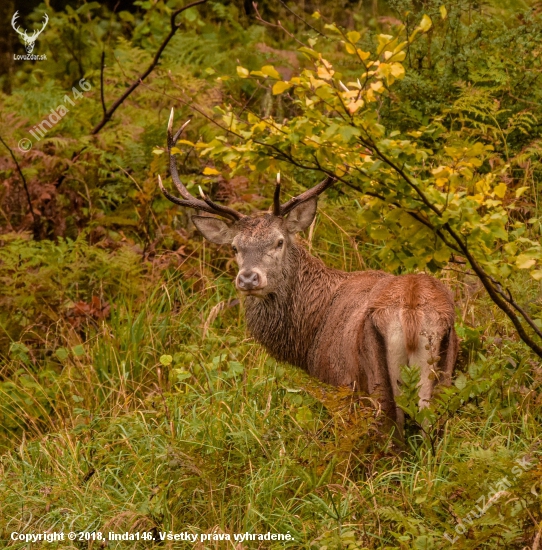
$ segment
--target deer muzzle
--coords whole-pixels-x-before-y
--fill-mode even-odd
[[[236,285],[239,290],[243,292],[252,293],[256,291],[262,290],[266,285],[266,276],[257,269],[245,269],[240,271],[236,279]]]

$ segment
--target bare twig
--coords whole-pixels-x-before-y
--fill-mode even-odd
[[[33,232],[36,238],[39,234],[39,221],[34,212],[29,191],[27,182],[22,170],[11,148],[7,144],[0,135],[0,140],[9,152],[17,168],[19,174],[22,181],[26,196],[29,208],[33,221]]]
[[[298,19],[321,36],[325,38],[329,38],[328,37],[309,23],[306,20],[296,13],[291,9],[289,7],[284,1],[280,0],[279,1],[287,11],[288,11]]]
[[[290,32],[283,26],[280,20],[275,24],[268,21],[264,20],[258,10],[258,4],[255,2],[253,2],[253,6],[256,14],[256,19],[265,25],[276,28],[283,31],[287,35],[292,39],[303,47],[307,47],[307,45],[299,40]]]
[[[105,50],[106,49],[102,50],[101,60],[100,75],[100,95],[103,112],[103,115],[105,118],[107,111],[104,98],[104,78],[105,56]]]
[[[158,49],[152,61],[145,71],[135,80],[104,114],[102,120],[91,130],[91,135],[97,135],[111,118],[115,112],[130,95],[154,69],[158,63],[163,52],[177,31],[180,27],[180,23],[176,23],[176,17],[181,13],[195,6],[206,3],[209,0],[197,0],[185,6],[174,11],[171,16],[170,25],[171,27],[169,32]]]

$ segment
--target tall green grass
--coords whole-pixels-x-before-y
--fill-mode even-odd
[[[474,307],[478,325],[458,325],[464,336],[464,365],[456,372],[455,386],[440,395],[431,408],[432,424],[427,435],[411,419],[404,451],[396,449],[382,427],[382,418],[372,400],[320,384],[291,366],[275,363],[245,332],[242,313],[229,277],[207,264],[202,249],[188,256],[166,253],[146,263],[128,249],[106,252],[77,241],[55,245],[14,239],[3,249],[0,273],[8,283],[4,299],[0,401],[2,455],[0,459],[0,537],[9,548],[27,548],[26,543],[10,540],[10,532],[77,531],[175,533],[291,533],[293,542],[197,543],[163,542],[165,548],[317,548],[321,549],[412,548],[450,548],[444,533],[452,535],[459,519],[465,518],[496,481],[507,475],[512,483],[507,493],[480,517],[470,519],[454,548],[521,548],[532,546],[539,529],[540,515],[538,449],[542,370],[511,338],[495,343],[485,321],[492,316],[485,298],[466,293],[458,306]],[[319,240],[313,243],[329,263],[357,268],[356,251]],[[110,306],[109,314],[101,316],[99,307],[82,317],[73,304],[90,303],[95,295]],[[511,474],[515,459],[530,455],[532,467],[516,480]],[[51,548],[101,548],[99,541],[50,544]],[[153,547],[153,542],[110,542],[107,548]],[[506,321],[496,317],[500,329],[506,334]]]

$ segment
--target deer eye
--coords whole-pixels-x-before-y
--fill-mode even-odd
[[[280,248],[278,249],[282,248],[284,242],[283,239],[280,239],[277,244],[277,248]]]
[[[237,254],[238,250],[236,246],[232,245],[232,249],[235,254]]]

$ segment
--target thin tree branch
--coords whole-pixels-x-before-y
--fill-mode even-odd
[[[110,119],[114,113],[130,95],[154,69],[158,63],[163,52],[177,31],[180,27],[180,23],[176,24],[176,17],[181,13],[195,6],[206,3],[209,0],[195,0],[195,1],[183,7],[178,9],[172,13],[170,23],[171,28],[169,32],[158,49],[152,61],[145,71],[135,80],[104,114],[102,120],[91,130],[91,135],[97,135]]]
[[[521,339],[540,357],[542,357],[542,347],[535,342],[527,333],[521,322],[510,306],[507,300],[502,297],[497,290],[490,277],[478,263],[469,250],[467,245],[463,241],[459,235],[447,223],[443,226],[450,235],[456,242],[460,248],[464,256],[466,257],[472,268],[486,289],[494,303],[509,317],[516,329]]]
[[[522,315],[525,320],[531,327],[540,338],[542,338],[542,332],[536,325],[529,315],[514,299],[509,289],[506,289],[506,293],[502,288],[501,284],[492,277],[490,277],[495,286],[497,292],[512,306]]]
[[[100,95],[103,113],[104,118],[106,116],[107,112],[106,106],[104,98],[104,78],[105,56],[105,50],[106,49],[102,50],[101,60],[100,75]]]
[[[306,20],[296,13],[291,9],[289,7],[283,0],[279,0],[279,1],[287,11],[289,11],[294,17],[298,19],[318,34],[323,37],[327,39],[328,37],[309,23]]]
[[[263,19],[258,10],[258,4],[255,2],[252,3],[256,15],[256,19],[262,23],[262,24],[280,29],[292,39],[303,47],[308,47],[305,43],[302,42],[285,28],[279,20],[277,24],[272,23]]]
[[[0,135],[0,140],[9,152],[17,168],[19,174],[22,181],[26,196],[30,213],[32,217],[33,221],[33,232],[35,237],[39,237],[39,221],[34,212],[29,191],[28,186],[26,179],[18,162],[11,148],[7,144]]]

